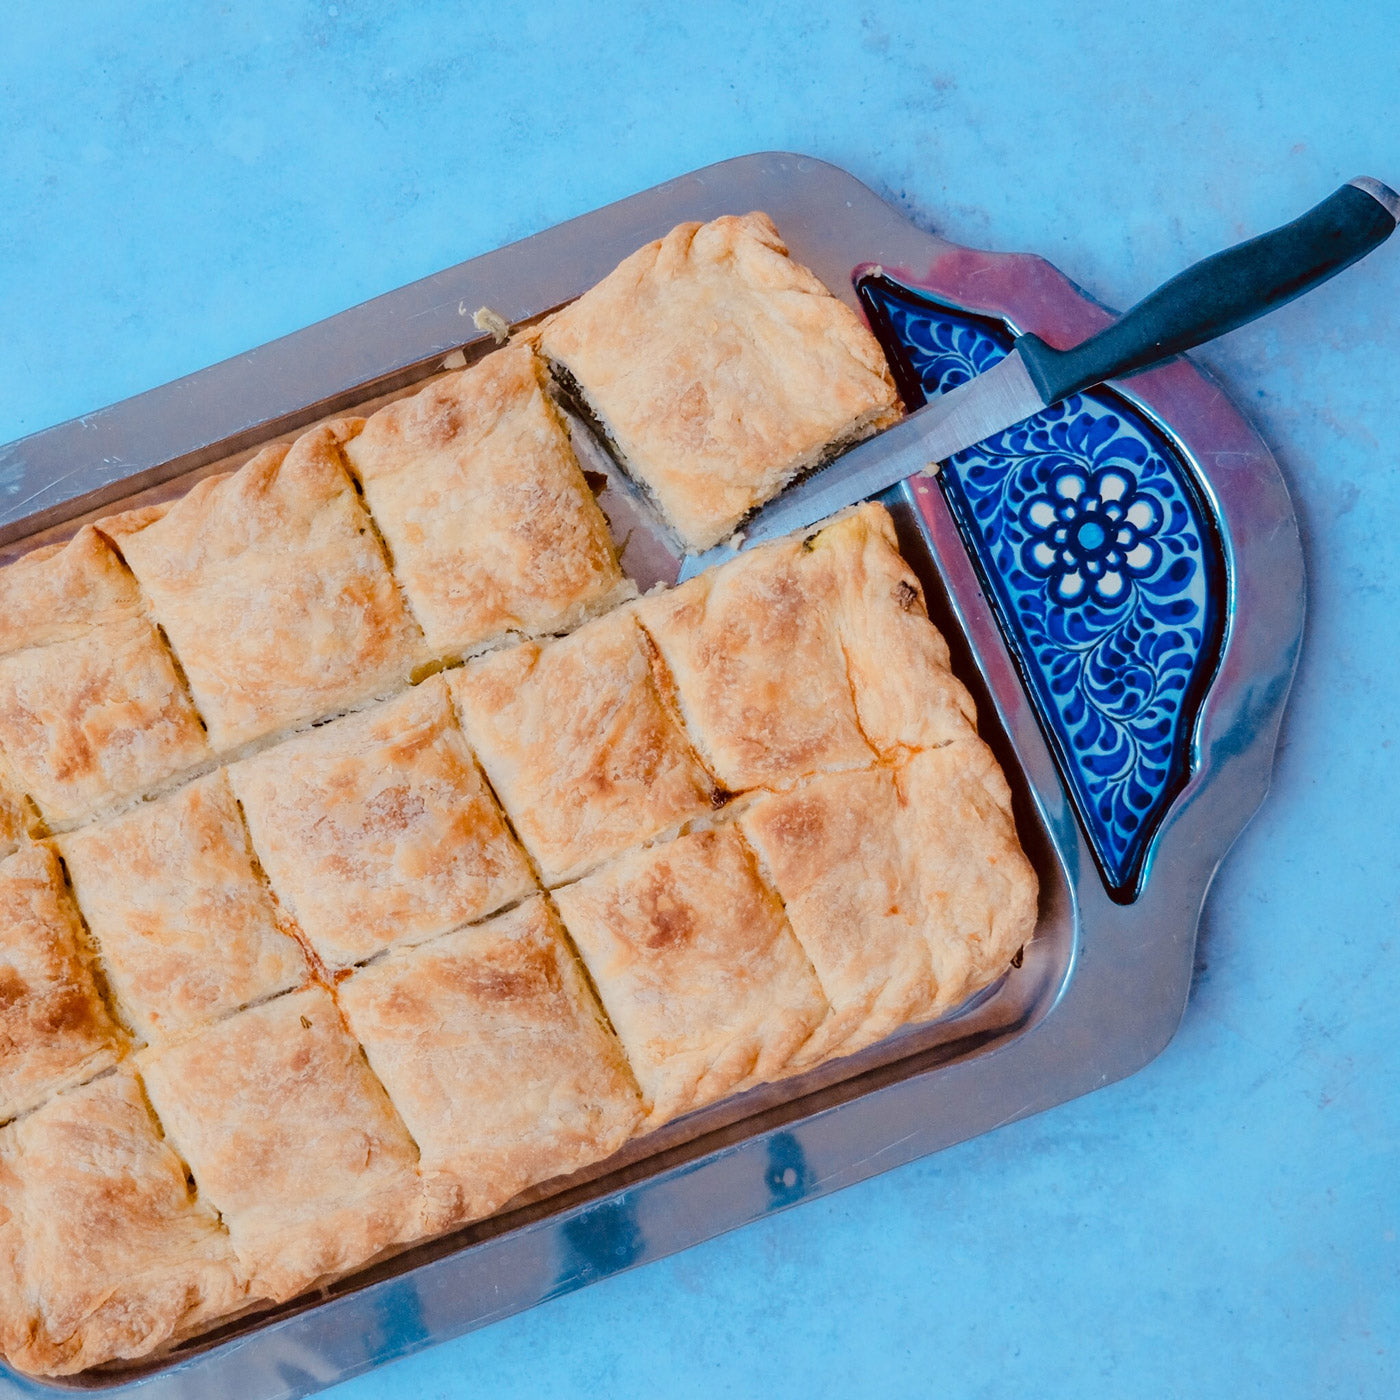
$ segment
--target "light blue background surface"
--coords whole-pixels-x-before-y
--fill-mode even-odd
[[[691,168],[752,149],[799,149],[843,165],[927,226],[965,244],[1042,252],[1107,303],[1122,306],[1195,258],[1295,215],[1358,172],[1400,182],[1400,7],[1393,3],[1056,3],[628,6],[266,3],[24,6],[0,0],[0,442],[190,371],[400,284]],[[1331,286],[1202,353],[1266,434],[1294,489],[1310,561],[1310,629],[1270,801],[1227,861],[1205,908],[1198,981],[1179,1036],[1155,1063],[1126,1083],[386,1368],[334,1391],[338,1400],[448,1396],[1393,1396],[1400,1392],[1400,872],[1400,645],[1400,238]]]

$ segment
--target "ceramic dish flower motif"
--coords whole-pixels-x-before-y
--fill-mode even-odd
[[[995,608],[1000,627],[1025,677],[1042,727],[1050,740],[1110,893],[1121,902],[1136,898],[1155,828],[1190,773],[1190,740],[1198,706],[1218,656],[1221,626],[1217,601],[1225,596],[1222,556],[1187,458],[1160,427],[1119,393],[1103,386],[1069,398],[951,458],[938,480]],[[948,306],[882,277],[863,278],[859,291],[911,405],[965,383],[1006,356],[1015,336],[1002,322]]]

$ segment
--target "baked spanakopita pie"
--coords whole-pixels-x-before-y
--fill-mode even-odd
[[[523,898],[537,887],[527,858],[510,833],[458,727],[444,677],[438,675],[390,701],[326,725],[236,765],[230,770],[260,861],[279,899],[327,967],[338,968],[364,961],[395,943],[420,941],[478,919]]]
[[[348,420],[310,430],[290,446],[270,446],[232,475],[207,478],[172,505],[139,510],[101,522],[140,581],[176,654],[215,748],[225,753],[263,736],[342,710],[402,686],[424,654],[424,642],[394,583],[377,537],[344,464],[342,445],[359,431],[361,420]]]
[[[167,504],[126,511],[0,570],[0,1351],[24,1370],[55,1375],[152,1354],[252,1309],[289,1300],[418,1240],[578,1182],[638,1135],[762,1083],[785,1079],[952,1010],[999,977],[1035,929],[1037,880],[1016,839],[1010,795],[883,508],[865,505],[810,533],[757,548],[677,588],[635,597],[546,383],[539,351],[610,434],[615,448],[691,545],[711,544],[791,477],[899,412],[881,352],[854,314],[790,257],[765,215],[680,227],[514,344],[373,414],[318,426]]]
[[[0,1123],[33,1108],[59,1089],[80,1082],[109,1067],[124,1052],[123,1038],[104,1007],[82,943],[80,922],[69,898],[58,858],[46,845],[27,846],[0,862]]]
[[[302,983],[309,972],[299,944],[281,927],[275,905],[256,869],[244,825],[224,770],[220,770],[113,820],[88,826],[57,839],[111,994],[124,1021],[143,1041],[163,1040]]]
[[[621,573],[606,523],[574,455],[565,422],[542,388],[543,365],[527,346],[513,346],[490,355],[472,368],[444,376],[416,394],[376,412],[345,450],[393,558],[395,572],[435,656],[462,656],[513,633],[528,636],[567,631],[635,591]]]
[[[672,830],[721,804],[724,797],[690,745],[672,710],[669,682],[629,608],[623,608],[555,642],[526,644],[482,658],[448,676],[463,724],[499,799],[549,886],[565,881],[637,844]]]
[[[12,1365],[43,1374],[67,1374],[110,1361],[142,1356],[180,1337],[198,1332],[239,1306],[247,1290],[216,1213],[192,1197],[183,1163],[162,1136],[138,1077],[127,1063],[108,1076],[61,1094],[0,1133],[0,1344]]]
[[[237,1014],[176,1045],[143,1049],[137,1057],[151,1100],[172,1146],[189,1166],[201,1200],[218,1211],[229,1232],[235,1257],[250,1281],[251,1297],[280,1301],[359,1266],[386,1249],[423,1234],[423,1212],[415,1146],[349,1032],[329,991],[314,985]]]
[[[643,1113],[639,1093],[626,1060],[600,1011],[545,899],[537,895],[506,914],[411,949],[397,950],[338,984],[337,995],[349,1023],[416,1142],[433,1218],[442,1227],[488,1215],[529,1185],[582,1168],[613,1153],[630,1137]]]
[[[136,582],[101,534],[86,526],[67,544],[38,550],[0,570],[0,752],[12,787],[29,796],[50,826],[76,821],[155,788],[209,757],[204,732],[171,658],[148,617]]]
[[[827,1002],[811,965],[785,919],[780,900],[761,879],[752,854],[736,828],[722,825],[636,852],[555,893],[564,924],[582,955],[643,1090],[649,1127],[787,1072],[827,1010]]]
[[[530,333],[566,388],[598,424],[628,472],[649,491],[687,548],[705,550],[731,534],[749,512],[776,494],[795,476],[898,418],[900,402],[882,351],[855,311],[832,295],[811,271],[794,261],[767,214],[753,213],[682,225],[632,255],[599,284]]]

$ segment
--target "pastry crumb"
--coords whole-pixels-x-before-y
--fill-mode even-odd
[[[941,468],[941,462],[932,462],[921,470],[920,475],[929,478],[935,478],[940,474]]]
[[[729,538],[727,542],[727,547],[737,552],[742,546],[746,538],[745,532],[741,531],[735,531]]]
[[[464,351],[460,347],[447,354],[440,364],[443,370],[456,370],[465,368],[467,363]]]
[[[510,324],[501,314],[486,306],[481,306],[473,315],[473,323],[479,330],[490,333],[498,344],[503,344],[510,338]]]

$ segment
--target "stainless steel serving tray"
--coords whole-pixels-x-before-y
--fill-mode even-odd
[[[781,1085],[767,1086],[669,1125],[590,1173],[531,1192],[506,1213],[383,1261],[313,1298],[245,1317],[162,1358],[51,1383],[0,1373],[0,1395],[40,1395],[63,1389],[246,1400],[303,1395],[386,1361],[1100,1087],[1147,1064],[1175,1033],[1189,989],[1198,916],[1212,873],[1266,791],[1278,726],[1301,639],[1303,576],[1296,522],[1278,469],[1261,441],[1211,380],[1177,360],[943,473],[886,493],[903,541],[1013,789],[1018,829],[1042,880],[1040,923],[1018,966],[957,1014]],[[411,391],[459,350],[469,362],[493,348],[471,319],[483,305],[520,324],[574,298],[638,246],[683,221],[760,208],[771,213],[797,258],[873,319],[910,399],[983,366],[1007,328],[1035,330],[1052,343],[1073,344],[1107,315],[1043,260],[963,250],[917,228],[845,172],[806,157],[769,153],[728,161],[655,188],[389,294],[237,358],[0,449],[0,558],[72,532],[79,521],[135,501],[163,498],[320,418]],[[1153,575],[1118,564],[1158,621],[1107,634],[1113,608],[1062,602],[1066,593],[1102,582],[1068,545],[1037,575],[1028,550],[1052,503],[1068,519],[1112,495],[1136,508],[1135,557],[1155,559]],[[602,500],[641,582],[675,576],[675,552],[577,424],[586,465],[610,476]],[[1088,665],[1089,716],[1064,667]],[[1154,729],[1132,728],[1154,683]]]

